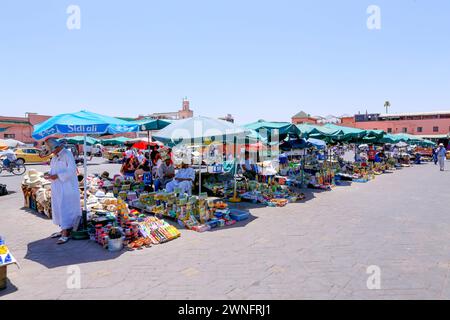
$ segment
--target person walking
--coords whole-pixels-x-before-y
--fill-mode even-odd
[[[77,174],[77,169],[74,158],[71,151],[65,148],[63,143],[54,138],[50,138],[45,141],[48,150],[55,155],[51,158],[49,173],[44,176],[44,178],[51,181],[51,191],[52,195],[51,199],[52,219],[54,224],[60,226],[61,231],[52,235],[52,238],[59,238],[57,244],[65,244],[69,239],[70,233],[73,228],[75,222],[81,214],[80,197],[79,184]]]
[[[432,148],[432,157],[435,165],[437,165],[438,160],[437,156],[437,152],[438,148]]]
[[[445,170],[445,166],[446,150],[443,144],[444,143],[440,143],[437,152],[437,156],[439,164],[440,170],[440,171],[444,171]]]

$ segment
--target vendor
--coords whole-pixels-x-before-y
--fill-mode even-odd
[[[164,189],[168,183],[172,180],[175,174],[174,167],[171,159],[168,155],[164,158],[164,162],[163,162],[157,167],[154,178],[154,183],[155,191],[157,191],[161,188],[162,189]]]
[[[143,156],[142,161],[140,161],[136,168],[134,175],[135,175],[135,179],[136,181],[140,181],[144,173],[152,171],[151,170],[150,163],[148,159]]]
[[[249,152],[246,152],[245,155],[245,160],[243,161],[241,161],[240,168],[243,174],[247,179],[251,180],[255,180],[257,173],[257,171],[256,166],[251,158]]]
[[[81,215],[80,196],[77,174],[77,169],[74,158],[71,151],[64,148],[64,145],[55,138],[50,138],[44,141],[49,151],[54,154],[50,163],[50,172],[43,177],[51,182],[51,189],[52,195],[51,199],[52,215],[53,223],[61,227],[61,232],[53,234],[51,238],[59,238],[57,244],[65,244],[69,239],[70,233],[77,218]]]
[[[182,193],[186,193],[190,196],[192,192],[192,188],[195,178],[195,172],[193,168],[189,166],[189,164],[183,159],[182,166],[175,175],[174,179],[168,183],[167,182],[166,189],[167,192],[173,192],[175,188],[180,188]]]
[[[128,145],[126,151],[124,153],[124,157],[125,161],[128,159],[136,157],[136,153],[132,146],[133,145]]]
[[[109,172],[105,171],[104,171],[100,176],[101,179],[105,181],[112,181],[112,178],[111,180]]]
[[[156,158],[158,154],[159,156],[158,147],[156,146],[151,146],[151,149],[150,158],[152,162],[152,163],[156,163],[157,159]]]
[[[145,157],[142,151],[140,150],[139,150],[136,157],[140,165],[141,164],[142,164],[145,158]]]
[[[123,176],[127,178],[134,178],[134,176],[137,166],[138,166],[137,161],[135,158],[127,158],[122,166],[120,171]]]
[[[368,151],[367,153],[368,157],[368,161],[373,163],[374,162],[375,162],[376,153],[377,153],[373,146],[370,146]]]

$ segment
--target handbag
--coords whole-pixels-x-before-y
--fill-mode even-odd
[[[7,186],[3,184],[0,184],[0,196],[8,195]]]

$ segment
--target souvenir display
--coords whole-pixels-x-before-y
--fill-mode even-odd
[[[296,191],[288,185],[277,182],[275,178],[270,178],[268,183],[261,183],[254,181],[247,184],[248,188],[238,195],[243,199],[245,199],[255,203],[260,203],[265,204],[271,206],[283,206],[290,202],[292,203],[304,199],[304,194]]]
[[[44,173],[38,171],[34,169],[30,169],[25,173],[21,188],[23,193],[24,199],[24,207],[32,210],[37,212],[45,214],[48,218],[52,218],[51,207],[51,182],[43,178]]]
[[[87,216],[87,232],[91,240],[111,251],[119,251],[125,248],[131,250],[140,249],[163,243],[180,237],[181,233],[176,227],[164,220],[176,222],[177,226],[198,232],[202,232],[234,224],[249,218],[249,212],[229,208],[229,203],[242,200],[274,207],[282,207],[306,198],[300,190],[304,188],[331,190],[336,185],[342,185],[341,181],[367,182],[390,170],[411,165],[408,153],[402,152],[392,155],[377,148],[375,158],[368,159],[368,151],[364,148],[356,148],[355,162],[343,160],[344,151],[338,145],[329,149],[324,148],[319,150],[312,148],[298,152],[287,152],[275,160],[257,162],[258,170],[257,175],[231,174],[224,163],[220,163],[221,154],[213,152],[218,157],[213,161],[203,159],[204,163],[214,168],[203,175],[202,186],[207,192],[192,196],[183,194],[180,187],[169,193],[164,190],[152,193],[151,180],[149,184],[116,174],[111,180],[108,172],[98,175],[79,176],[80,188],[80,208],[84,207],[86,200]],[[31,169],[24,176],[22,184],[24,199],[24,206],[43,213],[51,219],[51,182],[44,179],[44,173]],[[184,159],[187,148],[174,151],[178,160]],[[14,261],[11,255],[0,255],[0,264]],[[84,225],[80,219],[74,224],[73,235],[74,240],[79,225]],[[194,163],[200,163],[199,155],[194,155]],[[0,246],[0,253],[5,250],[5,246]],[[219,197],[213,200],[207,196]]]
[[[110,212],[102,211],[96,211],[90,217],[88,230],[91,239],[110,251],[119,251],[123,246],[131,250],[149,247],[153,244],[163,243],[178,238],[181,234],[177,229],[163,220],[153,217],[147,216],[139,211],[134,209],[130,209],[127,203],[124,199],[119,198],[114,201],[111,199],[104,201],[104,205],[109,206],[114,206],[115,210],[114,214]]]
[[[178,229],[164,221],[155,217],[147,217],[142,221],[138,222],[138,225],[140,233],[144,238],[149,240],[153,244],[157,244],[162,243],[178,238],[181,234]]]
[[[175,192],[171,193],[161,192],[155,192],[151,193],[143,193],[139,196],[139,200],[132,202],[134,207],[139,208],[145,212],[152,213],[159,217],[167,217],[176,220],[179,225],[188,229],[200,232],[206,231],[212,228],[228,225],[235,223],[224,211],[228,210],[228,205],[222,201],[209,201],[207,194],[201,194],[198,196],[187,196],[178,194]],[[219,220],[216,213],[221,216]]]

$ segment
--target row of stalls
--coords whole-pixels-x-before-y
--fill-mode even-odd
[[[396,145],[401,142],[409,146],[413,143],[427,145],[427,141],[404,136],[391,135],[375,130],[367,131],[328,124],[323,126],[260,121],[244,126],[239,126],[225,121],[202,117],[196,117],[172,122],[150,138],[172,148],[173,162],[177,165],[184,161],[190,163],[197,172],[192,194],[184,194],[178,187],[172,192],[160,191],[155,193],[148,183],[113,174],[88,173],[86,165],[80,179],[80,204],[84,214],[74,224],[72,237],[76,239],[90,239],[111,250],[121,250],[124,246],[132,251],[180,238],[180,228],[201,232],[232,225],[249,218],[249,213],[236,203],[247,201],[259,205],[278,207],[303,200],[305,188],[331,190],[343,181],[366,182],[378,175],[401,167],[402,153],[394,150]],[[146,128],[141,125],[81,111],[74,116],[66,115],[55,117],[36,127],[34,135],[35,139],[42,139],[52,134],[67,134],[64,126],[82,128],[83,144],[86,145],[89,133],[99,135],[138,131]],[[43,178],[43,174],[30,169],[23,180],[24,206],[51,216],[51,196],[50,183]],[[248,163],[254,168],[254,175],[246,175],[241,168]],[[379,156],[377,162],[371,158],[374,152]],[[393,146],[392,150],[385,149],[387,144]]]

